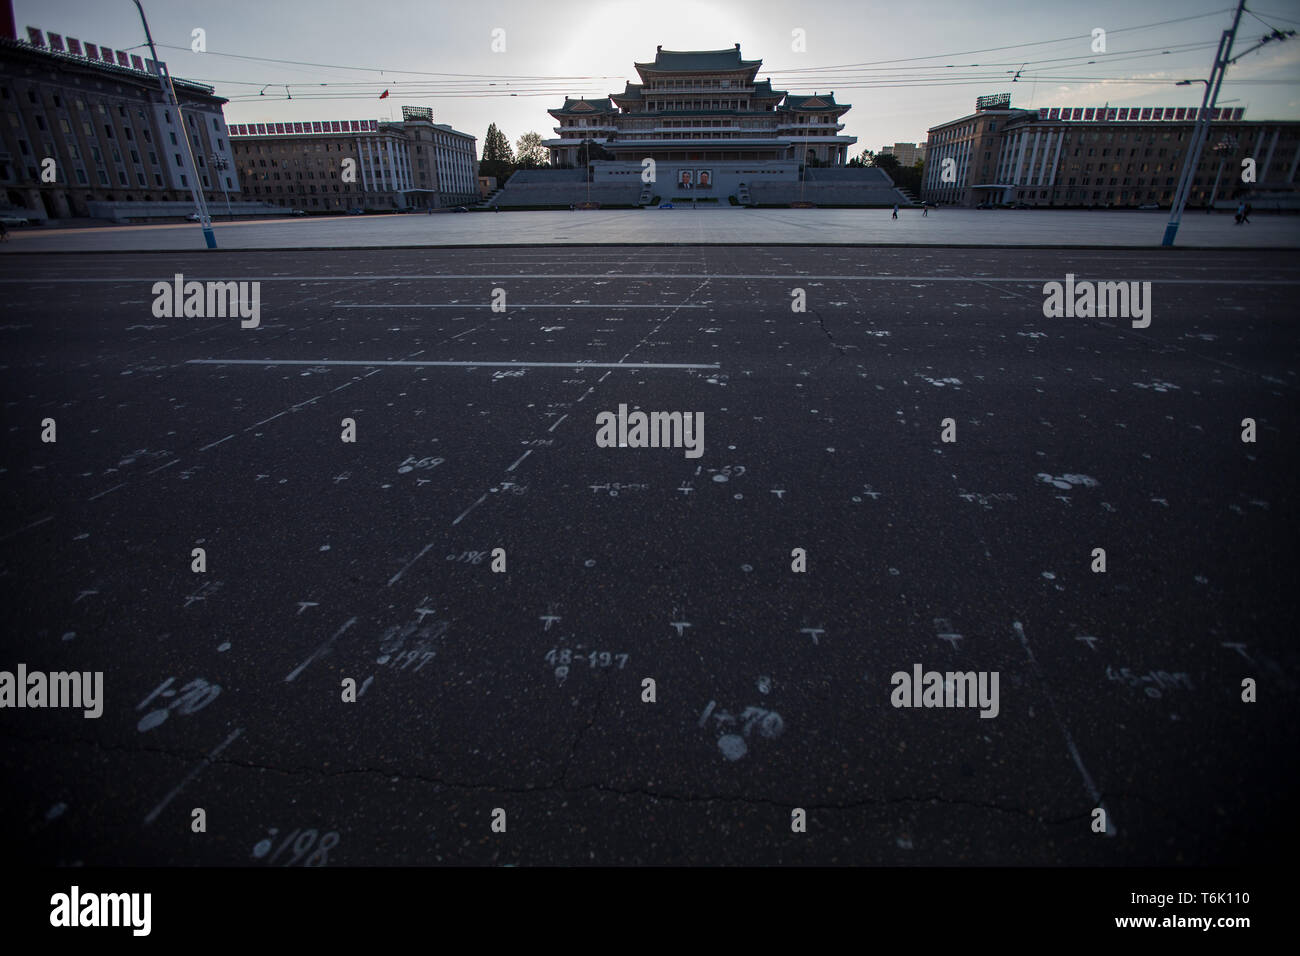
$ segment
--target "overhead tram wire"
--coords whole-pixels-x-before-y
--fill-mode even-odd
[[[394,81],[388,78],[374,82],[324,81],[289,83],[300,87],[299,98],[347,100],[371,98],[383,88],[395,88],[402,94],[425,97],[450,96],[464,97],[537,96],[570,95],[576,78],[590,82],[588,77],[547,77],[544,84],[533,85],[499,77],[484,85],[467,74],[423,74],[458,77],[446,80]],[[1005,78],[1004,73],[965,73],[964,70],[1016,65],[1013,61],[982,64],[907,67],[902,65],[847,70],[841,75],[815,77],[822,83],[844,89],[897,88],[901,85],[958,85],[969,82],[994,82]],[[1146,53],[1159,50],[1161,55],[1178,55],[1202,50],[1214,44],[1192,43],[1146,48],[1105,57],[1106,64],[1146,58]],[[1025,65],[1038,66],[1043,71],[1097,63],[1096,54],[1028,60]],[[1023,76],[1026,81],[1065,79],[1054,74],[1036,72]],[[272,85],[283,86],[283,82],[266,84],[211,79],[206,82],[265,87]],[[782,78],[780,73],[768,73],[767,78],[783,86],[798,77]],[[1116,81],[1146,79],[1108,76],[1086,79]],[[234,94],[231,99],[238,102],[247,102],[256,97]],[[923,57],[901,61],[912,63],[936,57]],[[343,68],[322,63],[322,69]],[[888,77],[870,75],[874,73],[890,73]]]
[[[323,99],[367,98],[389,87],[411,96],[445,95],[469,96],[538,95],[556,96],[569,93],[572,86],[553,84],[539,86],[515,85],[508,82],[486,84],[500,87],[494,90],[468,81],[418,81],[407,84],[386,80],[381,82],[340,82],[290,83],[300,87],[299,97]],[[940,70],[907,67],[873,68],[861,75],[844,74],[831,77],[817,77],[824,83],[845,89],[869,87],[881,80],[922,83],[953,80],[977,80],[998,81],[1013,71],[990,71],[993,67],[1012,64],[989,63],[962,67],[946,67]],[[1047,71],[1097,64],[1096,55],[1065,57],[1028,61],[1027,66],[1040,66],[1039,70],[1025,74],[1023,68],[1017,71],[1027,79],[1050,80],[1058,75]],[[1160,50],[1161,54],[1175,56],[1200,51],[1214,44],[1194,43],[1181,45],[1170,45],[1169,49],[1155,47],[1106,58],[1106,65],[1138,59],[1148,59],[1147,52]],[[212,83],[229,82],[233,84],[264,87],[271,85],[242,81],[206,80]],[[241,101],[251,98],[235,94],[230,98]],[[969,73],[965,70],[976,68],[984,72]],[[784,86],[786,81],[767,77]],[[328,93],[320,92],[320,88],[328,88]],[[888,72],[889,76],[871,75]]]
[[[923,60],[944,59],[981,53],[994,52],[1082,40],[1092,40],[1091,34],[1083,34],[1049,40],[1035,41],[1011,45],[941,54],[886,60],[869,61],[825,67],[794,68],[786,70],[773,69],[771,72],[783,74],[801,74],[849,68],[868,67],[886,64],[914,62]],[[1107,31],[1108,36],[1205,18],[1233,12],[1233,8],[1226,8],[1207,13]]]
[[[423,71],[323,63],[231,53],[209,50],[204,56],[230,58],[298,67],[344,70],[392,75],[451,77],[462,80],[471,79],[503,82],[528,80],[571,83],[622,80],[624,76],[602,75],[545,75],[473,74],[435,71]],[[767,75],[789,76],[873,67],[890,64],[917,63],[924,61],[1062,43],[1091,38],[1091,34],[1077,35],[996,47],[904,58],[820,67],[764,70]],[[1110,30],[1109,35],[1113,35],[1165,26],[1218,15],[1232,11],[1226,9],[1217,11]],[[166,44],[158,44],[165,48],[187,52],[189,47]],[[1065,57],[1056,59],[1077,59],[1080,57]]]

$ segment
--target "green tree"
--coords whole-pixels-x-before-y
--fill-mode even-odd
[[[516,168],[513,152],[505,135],[493,123],[489,125],[484,141],[483,152],[478,175],[495,177],[500,185],[504,185]]]
[[[548,150],[542,144],[542,137],[537,132],[527,132],[520,137],[516,144],[516,160],[519,168],[535,168],[548,166]]]
[[[883,169],[892,176],[894,172],[900,168],[900,163],[896,156],[890,153],[881,153],[876,155],[872,158],[871,165]]]
[[[586,168],[591,161],[602,160],[613,160],[614,156],[598,144],[591,140],[584,140],[577,152],[577,164]]]
[[[919,160],[912,166],[908,167],[898,166],[895,170],[888,171],[897,186],[907,189],[915,196],[919,197],[924,173],[924,160]]]
[[[495,123],[491,123],[485,136],[482,162],[501,162],[513,164],[515,160],[507,137],[496,127]]]

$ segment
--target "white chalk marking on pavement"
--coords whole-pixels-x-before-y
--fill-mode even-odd
[[[720,364],[684,363],[628,363],[496,361],[422,361],[400,360],[311,360],[289,359],[276,360],[266,359],[189,359],[186,364],[203,365],[236,365],[259,366],[291,365],[322,366],[399,367],[470,367],[499,368],[512,367],[547,368],[707,369],[714,370],[721,368]]]
[[[477,501],[468,508],[458,517],[452,522],[453,526],[458,524],[465,517],[476,507],[484,501],[487,497],[487,493],[484,493]]]
[[[607,273],[529,273],[382,275],[247,276],[233,281],[262,281],[335,282],[429,280],[605,279],[639,280],[644,279],[768,280],[773,281],[808,280],[826,281],[939,282],[982,282],[1041,283],[1061,280],[1059,275],[1031,277],[869,275],[753,274],[656,272],[615,274]],[[157,280],[157,275],[133,278],[113,277],[96,277],[58,278],[58,284],[81,283],[151,283]],[[1239,285],[1248,280],[1204,278],[1153,278],[1153,283],[1196,285]],[[1268,279],[1248,279],[1250,285],[1300,285],[1300,280]],[[0,278],[0,284],[31,284],[34,279]],[[231,276],[212,277],[221,281],[231,281]]]
[[[532,449],[528,449],[519,459],[517,459],[513,464],[507,468],[507,472],[513,472],[520,463],[532,453]]]
[[[430,543],[423,548],[419,554],[409,562],[387,582],[387,586],[391,586],[399,580],[405,573],[411,567],[426,553],[431,549],[434,544]]]
[[[244,728],[238,728],[233,732],[198,764],[190,772],[176,787],[172,789],[154,809],[144,819],[145,826],[151,824],[163,810],[180,792],[187,785],[204,769],[212,763],[218,754],[242,734]]]
[[[556,427],[568,417],[568,413],[564,413],[548,430],[548,433],[553,432]]]
[[[15,536],[49,521],[56,516],[51,515],[38,520],[22,528],[8,534],[0,538],[0,541],[4,541]]]
[[[357,618],[353,617],[348,620],[334,635],[322,644],[305,660],[285,678],[285,682],[291,682],[311,663],[321,654],[340,636],[354,624]]]
[[[199,451],[205,451],[218,445],[234,437],[232,433],[217,441],[203,447]]]
[[[595,304],[575,303],[571,304],[553,303],[524,303],[507,305],[506,312],[522,309],[649,309],[672,308],[708,308],[703,305],[678,305],[674,303],[656,304]],[[385,304],[364,304],[334,305],[336,309],[478,309],[494,308],[491,303],[467,304],[383,303]]]
[[[93,501],[125,486],[125,482],[97,494],[86,500],[88,501]]]
[[[1062,720],[1051,691],[1031,649],[1021,623],[1017,621],[1012,625],[1025,651],[1034,671],[1038,678],[1058,726],[1064,735],[1068,749],[1081,776],[1094,805],[1106,809],[1107,827],[1107,836],[1113,836],[1118,832],[1113,824],[1109,810],[1101,800],[1100,793],[1084,764],[1072,736]]]

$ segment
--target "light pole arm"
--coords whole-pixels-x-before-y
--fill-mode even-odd
[[[140,0],[133,0],[139,12],[154,66],[157,73],[164,101],[175,109],[189,164],[186,171],[193,177],[191,188],[207,249],[217,249],[215,237],[206,203],[199,186],[198,169],[189,135],[186,129],[185,119],[173,86],[169,72],[165,73],[158,57],[147,19]]]

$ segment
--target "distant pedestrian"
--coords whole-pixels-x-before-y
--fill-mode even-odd
[[[1235,216],[1235,224],[1242,224],[1246,214],[1246,203],[1240,202],[1237,208]]]
[[[7,242],[8,238],[8,233],[7,226],[2,222],[0,222],[0,241],[3,241]]]
[[[1249,224],[1249,216],[1252,210],[1252,204],[1246,203],[1243,209],[1242,222]]]
[[[896,203],[893,207],[892,215],[891,218],[895,220],[899,219],[898,214],[898,206]]]
[[[928,204],[924,203],[923,202],[922,207],[923,213],[922,211],[923,218],[928,216]]]

